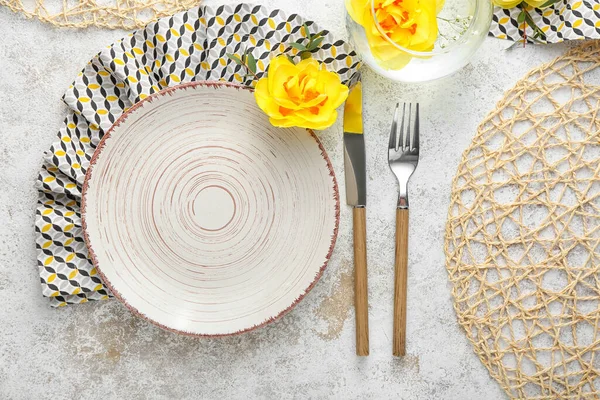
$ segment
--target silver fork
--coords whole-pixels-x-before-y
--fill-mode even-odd
[[[417,167],[419,156],[419,104],[404,103],[402,107],[402,118],[398,130],[398,113],[400,106],[396,105],[390,136],[388,152],[388,163],[398,182],[399,194],[396,215],[395,275],[394,295],[393,356],[405,356],[406,334],[406,304],[407,280],[409,203],[408,198],[408,181]]]

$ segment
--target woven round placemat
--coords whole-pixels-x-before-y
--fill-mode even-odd
[[[597,118],[600,104],[600,43],[590,42],[574,49],[553,61],[533,70],[507,92],[496,108],[481,124],[470,146],[464,153],[453,183],[446,233],[446,260],[458,320],[482,362],[511,398],[528,399],[595,399],[600,397],[600,336],[598,332],[600,311],[600,122]]]
[[[59,1],[55,0],[0,0],[0,4],[9,8],[15,12],[22,14],[29,18],[36,18],[42,21],[56,26],[82,28],[93,26],[115,29],[119,28],[126,29],[140,28],[151,22],[174,13],[188,9],[199,4],[201,0],[130,0],[126,1],[112,0],[97,1],[92,0]]]

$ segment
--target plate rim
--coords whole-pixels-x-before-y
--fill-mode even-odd
[[[91,261],[101,279],[103,284],[109,289],[113,296],[133,314],[162,329],[170,332],[192,337],[223,337],[239,335],[265,326],[281,318],[293,309],[314,287],[322,276],[329,262],[335,247],[339,231],[340,213],[340,198],[337,180],[332,163],[322,143],[312,129],[305,129],[317,144],[323,159],[326,163],[333,185],[335,205],[335,224],[328,251],[323,264],[319,269],[313,280],[305,290],[287,307],[274,316],[270,317],[258,324],[234,332],[211,334],[191,332],[167,326],[149,317],[128,302],[114,286],[102,271],[91,243],[88,233],[86,218],[86,195],[95,164],[113,130],[119,126],[136,110],[146,103],[179,90],[200,86],[218,89],[223,88],[233,88],[239,90],[246,90],[254,92],[252,88],[239,84],[223,81],[208,81],[204,80],[185,83],[166,88],[149,95],[136,103],[122,113],[101,138],[92,156],[85,174],[81,195],[81,216],[82,230],[85,243]]]

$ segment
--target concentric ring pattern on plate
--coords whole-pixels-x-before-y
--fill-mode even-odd
[[[110,289],[133,311],[164,328],[193,335],[224,335],[243,332],[273,320],[295,305],[317,281],[331,254],[337,233],[339,204],[336,181],[325,151],[313,133],[303,129],[282,129],[271,126],[267,118],[258,108],[250,91],[231,84],[197,83],[176,87],[147,98],[125,114],[106,135],[96,151],[84,185],[83,216],[86,239],[93,261]]]

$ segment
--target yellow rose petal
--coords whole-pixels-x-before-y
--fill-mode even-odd
[[[360,25],[364,25],[364,21],[365,9],[371,5],[370,0],[345,0],[345,3],[347,11],[350,16],[356,23]]]

